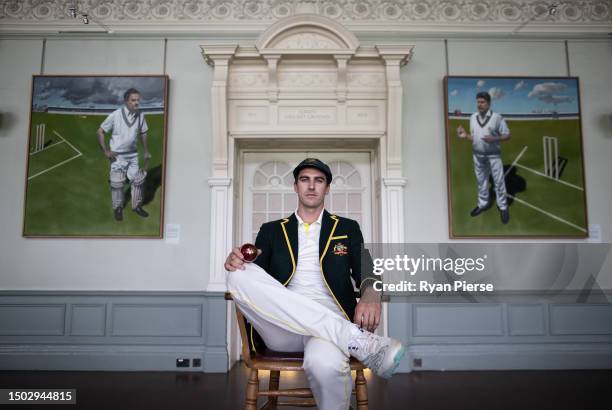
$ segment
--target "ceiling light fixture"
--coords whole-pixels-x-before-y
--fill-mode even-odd
[[[75,7],[77,6],[70,6],[67,11],[67,15],[73,18],[76,18],[78,15],[78,9]]]
[[[83,24],[88,25],[92,22],[98,25],[104,29],[107,34],[113,33],[112,29],[104,24],[92,18],[85,12],[81,11],[78,7],[77,2],[75,2],[66,10],[66,14],[70,17],[74,19],[79,19]]]
[[[526,21],[522,23],[513,30],[512,34],[516,34],[519,31],[524,27],[529,24],[533,21],[541,17],[546,15],[550,17],[553,17],[557,15],[559,7],[559,3],[551,3],[546,9],[541,10]]]
[[[554,3],[550,5],[547,10],[549,15],[552,16],[556,15],[558,11],[558,4]]]

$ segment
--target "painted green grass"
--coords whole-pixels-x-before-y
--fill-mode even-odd
[[[67,144],[59,141],[59,143],[53,145],[49,144],[47,148],[38,152],[31,153],[28,169],[28,178],[36,178],[38,173],[43,173],[55,166],[58,166],[61,162],[68,161],[72,158],[77,156],[80,154]]]
[[[31,150],[34,146],[36,135],[36,124],[46,123],[46,146],[62,141],[55,132],[73,145],[74,149],[66,143],[60,143],[40,152],[30,155],[28,170],[28,179],[24,236],[113,236],[117,235],[136,236],[158,236],[160,231],[161,183],[163,152],[163,115],[145,115],[149,126],[148,139],[149,149],[153,157],[150,162],[147,183],[151,193],[150,202],[145,201],[144,207],[150,216],[143,219],[131,211],[131,202],[127,203],[122,222],[114,221],[109,183],[109,162],[102,154],[97,141],[96,131],[105,116],[99,115],[76,115],[32,113]],[[50,170],[54,166],[78,154],[76,148],[82,155]],[[142,166],[142,147],[139,147],[140,161]]]
[[[477,205],[477,187],[473,167],[471,142],[457,138],[455,130],[460,124],[469,130],[469,120],[449,119],[450,148],[450,167],[453,209],[452,210],[452,231],[455,236],[491,236],[514,235],[543,236],[555,235],[568,236],[585,236],[584,232],[516,201],[510,205],[510,222],[506,225],[501,224],[499,213],[495,206],[477,217],[470,217],[469,212]],[[556,120],[507,121],[512,135],[511,140],[502,144],[502,159],[505,166],[509,166],[519,154],[523,147],[528,147],[518,163],[539,172],[544,172],[542,136],[558,137],[559,156],[567,158],[568,162],[560,179],[579,187],[583,187],[582,153],[580,141],[580,124],[578,120],[565,119]],[[508,189],[512,186],[516,189],[516,197],[586,230],[586,216],[584,191],[573,188],[521,168],[516,168],[516,172],[507,183]]]

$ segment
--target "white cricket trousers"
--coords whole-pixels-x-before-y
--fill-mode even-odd
[[[501,155],[497,154],[483,154],[473,153],[474,170],[478,186],[478,206],[481,208],[486,208],[489,202],[489,175],[492,175],[495,189],[497,204],[501,211],[508,208],[503,166]]]
[[[349,363],[348,343],[350,338],[357,331],[358,327],[332,310],[315,301],[288,289],[254,263],[245,263],[245,269],[227,273],[227,287],[241,311],[261,336],[267,347],[273,350],[289,352],[304,351],[304,368],[318,408],[322,410],[345,410],[349,408],[352,388],[352,381]]]

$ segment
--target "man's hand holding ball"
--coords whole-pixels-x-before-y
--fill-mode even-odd
[[[467,133],[464,127],[460,125],[457,129],[457,136],[462,139],[467,138]]]
[[[228,271],[234,271],[238,269],[245,270],[244,263],[249,263],[254,261],[262,252],[259,248],[258,250],[253,244],[247,243],[239,247],[234,247],[226,259],[224,264],[224,268]]]

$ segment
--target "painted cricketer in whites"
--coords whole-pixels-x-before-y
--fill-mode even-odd
[[[454,238],[501,238],[524,237],[583,238],[588,235],[588,226],[584,174],[579,83],[576,77],[530,77],[446,76],[445,81],[445,103],[449,214],[449,237]]]
[[[497,204],[499,209],[502,223],[507,224],[509,220],[509,214],[503,166],[501,155],[501,142],[510,140],[510,131],[503,117],[490,109],[491,105],[491,95],[487,92],[483,91],[476,94],[477,110],[470,118],[470,130],[469,135],[461,124],[457,127],[458,138],[468,138],[472,143],[474,168],[478,189],[478,199],[476,207],[470,212],[470,216],[476,217],[491,206],[488,184],[490,175],[493,179]]]
[[[32,80],[32,92],[23,228],[24,237],[144,237],[163,238],[163,224],[168,77],[164,75],[33,75]]]
[[[124,187],[127,181],[130,185],[132,210],[138,215],[144,218],[148,217],[148,213],[142,208],[143,196],[143,189],[147,171],[139,166],[137,142],[140,137],[144,149],[145,168],[151,157],[147,144],[147,134],[148,126],[143,114],[138,110],[140,103],[140,92],[134,88],[129,88],[124,95],[124,105],[111,113],[102,123],[97,131],[98,140],[105,157],[110,161],[110,180],[112,204],[116,221],[123,221],[123,209],[125,205],[125,194]],[[105,133],[112,131],[109,150],[105,142]]]

